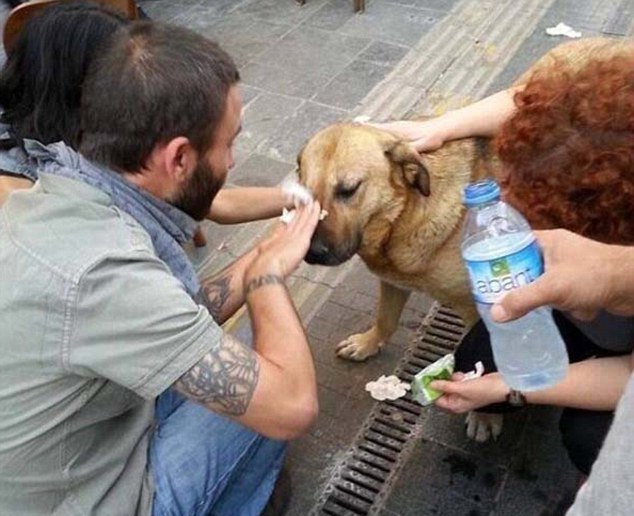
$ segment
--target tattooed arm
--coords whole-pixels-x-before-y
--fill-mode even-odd
[[[244,303],[243,280],[246,269],[252,264],[258,253],[257,248],[254,248],[241,257],[235,262],[216,275],[208,279],[202,281],[202,297],[200,301],[206,306],[214,319],[218,324],[222,324],[238,310]]]
[[[173,387],[189,398],[212,410],[226,415],[266,436],[279,439],[291,439],[303,433],[316,417],[318,404],[315,374],[312,358],[304,331],[283,280],[298,265],[305,254],[320,211],[319,204],[314,205],[301,210],[292,222],[258,247],[257,255],[246,269],[243,280],[245,296],[252,322],[254,341],[253,350],[227,334],[210,352],[175,383]]]

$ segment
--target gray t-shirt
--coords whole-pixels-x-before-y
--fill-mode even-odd
[[[567,512],[567,516],[626,516],[634,513],[634,397],[634,376],[631,376],[625,391],[617,407],[612,425],[597,459],[593,466],[588,480],[579,491],[574,504]]]
[[[221,340],[221,330],[205,309],[195,304],[166,265],[156,257],[148,233],[133,219],[112,205],[107,195],[87,185],[61,177],[43,175],[32,189],[13,193],[0,211],[0,436],[0,515],[151,515],[152,481],[147,466],[147,447],[153,423],[154,400]]]
[[[604,349],[616,352],[626,353],[631,352],[634,348],[634,317],[630,316],[620,316],[614,315],[605,311],[601,311],[590,321],[582,321],[573,317],[572,315],[564,313],[565,316],[598,346]]]

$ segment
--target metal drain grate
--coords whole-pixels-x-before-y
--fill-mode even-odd
[[[387,497],[401,467],[406,461],[420,432],[423,407],[411,399],[409,392],[405,397],[392,401],[377,402],[354,441],[337,467],[311,514],[315,516],[364,516],[377,514]],[[418,331],[419,335],[415,338],[397,367],[394,374],[404,381],[410,382],[416,373],[445,354],[453,352],[466,331],[460,317],[447,308],[434,303]]]

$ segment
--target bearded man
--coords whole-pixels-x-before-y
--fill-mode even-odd
[[[285,456],[285,441],[304,432],[318,413],[315,374],[307,339],[283,281],[302,260],[319,217],[318,203],[304,205],[290,222],[214,278],[200,282],[180,244],[190,239],[233,164],[232,146],[241,126],[239,74],[231,58],[217,45],[186,29],[138,22],[117,32],[109,48],[91,66],[82,93],[82,135],[79,154],[61,142],[45,146],[30,140],[25,151],[38,163],[39,180],[33,188],[13,193],[0,211],[0,505],[0,514],[182,515],[258,515],[265,509]],[[252,321],[253,347],[224,332],[219,325],[246,302]]]

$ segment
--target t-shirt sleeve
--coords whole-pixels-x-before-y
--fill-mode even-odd
[[[72,314],[67,349],[62,358],[65,367],[76,374],[91,377],[104,377],[148,399],[158,396],[220,342],[223,333],[205,308],[195,303],[185,290],[181,282],[171,274],[163,262],[153,258],[133,260],[109,258],[101,261],[84,274],[77,286],[76,301]]]

